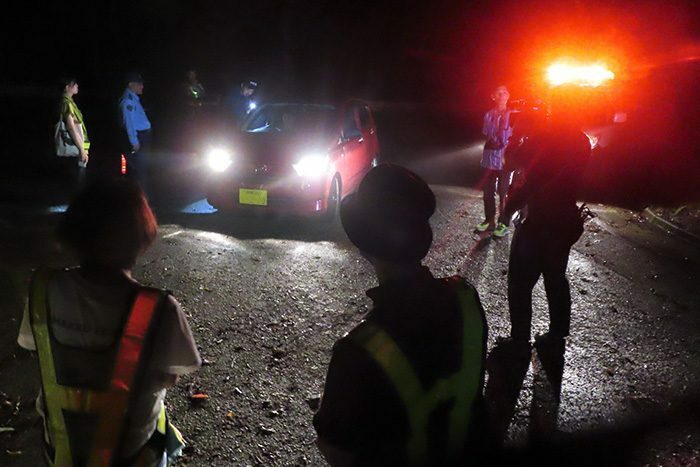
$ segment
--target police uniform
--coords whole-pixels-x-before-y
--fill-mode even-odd
[[[122,95],[119,104],[122,125],[125,131],[128,144],[125,151],[125,155],[127,163],[127,175],[135,179],[144,184],[146,177],[148,152],[150,148],[151,138],[151,124],[141,103],[139,96],[127,87]],[[141,146],[137,152],[131,149],[137,145]]]
[[[487,328],[483,309],[476,290],[461,278],[435,279],[424,266],[419,275],[411,280],[383,285],[366,292],[375,305],[363,322],[335,344],[320,408],[314,419],[314,425],[320,438],[354,455],[353,464],[359,466],[382,465],[460,465],[465,459],[476,460],[482,419],[482,394]]]

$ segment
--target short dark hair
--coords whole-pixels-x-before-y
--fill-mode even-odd
[[[138,256],[146,250],[155,240],[157,233],[157,221],[141,188],[133,182],[122,179],[113,179],[91,184],[81,191],[70,205],[59,224],[57,232],[59,241],[73,250],[78,256],[81,262],[90,262],[102,265],[124,269],[132,268]]]
[[[68,75],[59,77],[58,83],[60,87],[59,89],[62,91],[66,88],[64,87],[77,83],[77,79],[73,76]]]

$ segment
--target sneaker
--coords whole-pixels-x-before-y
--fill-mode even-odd
[[[503,237],[509,233],[510,231],[508,227],[504,224],[499,222],[494,231],[493,234],[496,237]]]
[[[487,231],[491,224],[490,222],[484,222],[482,223],[481,223],[476,226],[476,230],[479,232],[482,232]]]

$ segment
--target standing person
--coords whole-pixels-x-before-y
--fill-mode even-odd
[[[428,185],[415,174],[399,166],[384,164],[372,169],[361,183],[358,190],[344,199],[340,211],[341,220],[348,237],[375,269],[379,286],[366,292],[375,305],[363,321],[334,345],[320,407],[314,418],[319,449],[331,465],[460,465],[466,461],[474,462],[480,447],[479,434],[482,430],[482,393],[486,350],[487,324],[477,291],[460,276],[438,279],[421,262],[432,242],[432,231],[428,220],[435,211],[435,198]]]
[[[248,113],[256,107],[256,103],[252,100],[258,85],[256,81],[245,81],[240,84],[240,89],[231,93],[228,100],[229,108],[232,115],[237,122],[241,123]]]
[[[125,132],[125,143],[126,149],[124,154],[127,162],[127,176],[139,182],[146,191],[148,161],[151,139],[151,124],[141,103],[140,97],[143,93],[144,83],[140,73],[129,73],[127,77],[127,86],[120,99],[119,106],[122,126]]]
[[[576,204],[582,174],[590,157],[591,149],[589,139],[582,131],[580,117],[585,105],[585,99],[580,88],[559,87],[553,91],[549,121],[541,132],[532,136],[521,148],[521,154],[527,165],[524,183],[511,192],[505,210],[507,216],[527,205],[527,217],[517,228],[512,241],[509,261],[508,282],[508,296],[511,326],[511,337],[513,341],[529,345],[531,330],[532,308],[532,291],[540,276],[543,276],[549,308],[550,324],[548,334],[536,337],[536,342],[551,342],[563,349],[564,339],[569,333],[571,310],[570,286],[566,277],[566,270],[571,247],[583,233],[583,221],[580,208]]]
[[[185,81],[183,86],[187,104],[192,107],[200,107],[203,103],[206,96],[205,86],[199,81],[197,71],[192,69],[185,72]]]
[[[58,137],[62,138],[61,150],[57,146],[57,154],[59,158],[60,170],[66,177],[68,181],[70,197],[74,195],[84,183],[86,169],[89,158],[90,141],[82,113],[77,106],[73,97],[79,93],[79,87],[76,79],[72,77],[60,79],[63,92],[60,104]],[[71,145],[73,150],[67,150]],[[61,123],[63,128],[59,127]]]
[[[137,259],[153,242],[157,233],[156,220],[140,188],[131,181],[117,179],[89,186],[71,203],[58,228],[60,241],[76,253],[81,266],[71,269],[37,271],[32,279],[28,304],[21,324],[18,342],[25,349],[37,351],[41,377],[41,388],[36,407],[44,421],[45,456],[51,466],[90,465],[133,465],[164,466],[178,454],[184,445],[180,434],[167,420],[164,404],[166,390],[175,384],[179,376],[193,372],[199,368],[201,360],[185,316],[177,301],[166,291],[143,286],[131,277],[131,271]]]
[[[485,144],[481,161],[481,167],[485,169],[483,180],[484,221],[476,226],[476,230],[480,232],[493,228],[493,235],[497,237],[504,237],[509,231],[510,217],[504,215],[505,202],[510,183],[511,172],[504,169],[506,148],[513,131],[510,121],[510,111],[506,108],[510,95],[506,86],[500,84],[490,95],[496,106],[485,114],[483,124],[483,133],[487,140]],[[496,210],[495,197],[497,191],[499,198],[499,217],[496,225]]]

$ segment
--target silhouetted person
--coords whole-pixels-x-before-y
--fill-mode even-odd
[[[251,81],[245,81],[240,84],[240,89],[231,93],[228,98],[228,102],[227,103],[231,114],[236,122],[240,124],[245,118],[256,106],[256,103],[252,100],[258,86],[257,82]]]
[[[424,181],[406,169],[389,164],[377,166],[367,174],[356,192],[343,199],[340,211],[341,221],[349,238],[375,270],[380,285],[367,292],[374,305],[363,321],[334,345],[320,408],[314,418],[319,448],[331,465],[381,466],[396,465],[462,465],[466,462],[477,463],[481,447],[484,370],[487,330],[484,314],[476,289],[459,276],[437,280],[421,262],[432,242],[432,231],[428,221],[435,209],[435,197]]]
[[[511,337],[513,341],[529,345],[531,334],[532,304],[532,291],[540,276],[543,276],[549,308],[550,324],[548,333],[542,338],[557,346],[563,346],[565,337],[569,335],[571,308],[570,287],[565,273],[571,247],[583,233],[583,222],[580,210],[576,203],[581,179],[591,153],[590,141],[581,129],[580,114],[585,103],[583,91],[578,88],[561,87],[553,89],[550,119],[542,131],[529,139],[522,147],[520,156],[526,165],[524,184],[511,190],[504,213],[508,216],[527,205],[527,217],[516,230],[511,245],[508,278],[508,296],[511,325]]]
[[[206,95],[206,91],[203,85],[199,80],[196,70],[188,70],[185,74],[185,80],[183,86],[183,91],[187,105],[191,107],[200,107],[204,102]]]

